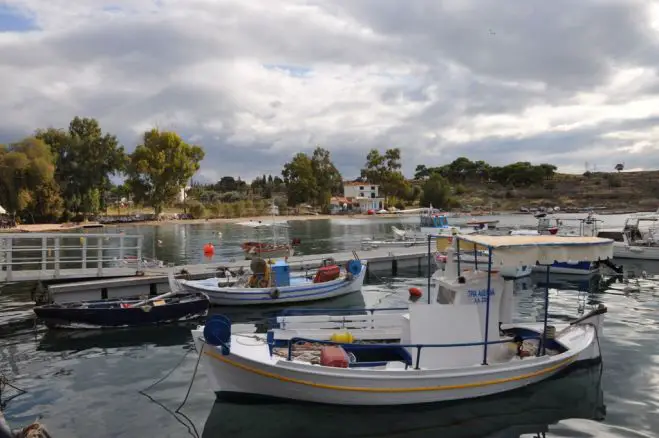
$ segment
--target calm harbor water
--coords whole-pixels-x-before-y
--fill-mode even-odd
[[[362,408],[317,406],[292,403],[217,401],[209,389],[202,367],[195,376],[189,396],[180,411],[190,418],[172,414],[183,401],[197,363],[188,326],[172,326],[138,330],[57,332],[33,324],[29,291],[32,285],[6,286],[0,290],[0,371],[17,387],[28,391],[8,402],[4,412],[13,426],[23,425],[40,416],[54,437],[179,437],[199,435],[205,437],[491,437],[544,436],[649,437],[658,435],[659,376],[659,263],[617,261],[641,278],[623,282],[602,275],[589,278],[551,276],[549,319],[560,322],[575,317],[588,306],[600,303],[608,306],[602,343],[603,366],[575,370],[558,378],[505,395],[456,403],[411,407]],[[242,257],[237,244],[250,235],[235,225],[208,223],[196,225],[127,226],[105,228],[106,233],[137,233],[145,235],[144,253],[173,264],[206,262],[201,249],[209,240],[217,247],[213,262]],[[340,219],[292,222],[290,237],[301,238],[300,254],[311,254],[357,248],[362,237],[386,237],[397,220],[360,220]],[[376,276],[363,289],[362,294],[314,304],[319,307],[405,306],[410,285],[424,288],[427,281],[415,272],[399,272],[398,277]],[[543,312],[544,275],[516,280],[515,287],[519,320],[539,320]],[[278,309],[216,309],[212,312],[228,314],[233,321],[258,324]],[[533,225],[536,221],[530,216],[497,217],[503,225]],[[606,216],[604,226],[622,225],[625,216]],[[0,397],[2,401],[16,392],[8,386]],[[163,378],[145,392],[150,398],[139,392]]]

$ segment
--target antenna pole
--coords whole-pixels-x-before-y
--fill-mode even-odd
[[[545,356],[546,350],[547,330],[548,316],[549,297],[548,299],[549,290],[550,265],[546,265],[546,284],[545,297],[544,322],[541,354]],[[538,351],[538,355],[540,355],[540,348]]]
[[[488,343],[489,327],[490,299],[491,277],[492,257],[493,249],[494,248],[490,247],[488,253],[488,274],[487,279],[486,302],[485,330],[484,342],[483,365],[487,365],[487,357]]]

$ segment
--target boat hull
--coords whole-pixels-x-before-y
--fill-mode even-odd
[[[649,260],[659,260],[659,247],[643,246],[630,246],[623,243],[615,242],[614,245],[613,252],[614,258]]]
[[[145,326],[192,320],[205,316],[209,307],[209,301],[205,296],[200,298],[177,303],[157,306],[126,308],[114,308],[72,307],[64,305],[54,304],[37,307],[33,310],[37,316],[48,328],[108,328]],[[103,303],[103,301],[88,303]]]
[[[349,280],[345,279],[334,280],[323,283],[309,283],[285,287],[253,288],[231,287],[222,288],[214,287],[210,284],[206,286],[199,282],[179,281],[185,290],[192,292],[202,292],[208,295],[211,303],[215,305],[229,305],[233,306],[256,305],[272,305],[286,303],[312,301],[333,298],[361,291],[367,267],[363,264],[360,274]]]
[[[569,263],[555,263],[550,266],[550,273],[556,274],[579,275],[590,275],[598,271],[599,269],[595,263],[587,262]],[[537,272],[546,272],[546,266],[537,265],[532,268]]]
[[[368,369],[321,367],[283,359],[268,361],[267,344],[256,354],[249,349],[258,349],[256,339],[252,339],[253,344],[241,340],[232,342],[231,351],[227,356],[223,355],[220,348],[204,343],[199,331],[192,332],[204,366],[216,394],[227,392],[260,395],[319,403],[343,405],[394,405],[417,404],[475,398],[514,390],[546,379],[564,370],[578,361],[592,359],[590,349],[597,338],[593,326],[580,326],[569,351],[555,356],[546,356],[518,361],[441,370],[411,369],[374,370]]]

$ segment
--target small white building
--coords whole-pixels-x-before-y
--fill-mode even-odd
[[[192,187],[188,186],[186,186],[182,188],[181,187],[180,191],[177,196],[177,202],[179,203],[184,203],[187,197],[187,193],[190,189]]]
[[[379,186],[377,185],[366,182],[344,182],[344,197],[354,205],[358,206],[359,211],[364,213],[370,210],[378,211],[384,208],[384,198],[379,197]]]

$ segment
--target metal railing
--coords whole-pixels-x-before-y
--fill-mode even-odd
[[[345,346],[354,349],[389,349],[394,350],[402,348],[416,348],[416,363],[414,367],[415,370],[420,369],[421,352],[423,348],[455,348],[464,347],[483,346],[485,349],[487,345],[501,344],[513,342],[514,338],[505,339],[494,341],[441,344],[376,344],[365,344],[343,343],[298,337],[292,337],[288,344],[287,360],[291,362],[292,358],[293,346],[299,343],[313,343],[329,345]],[[541,336],[532,336],[530,337],[524,337],[521,339],[541,339]]]
[[[101,277],[108,268],[128,268],[141,271],[143,235],[68,233],[13,233],[11,234],[0,234],[0,278],[8,282],[17,279],[30,279],[31,275],[25,275],[25,271],[34,271],[33,279],[48,278],[58,279],[63,270],[78,270],[83,271],[95,270],[96,276]],[[24,275],[14,275],[19,271]]]

